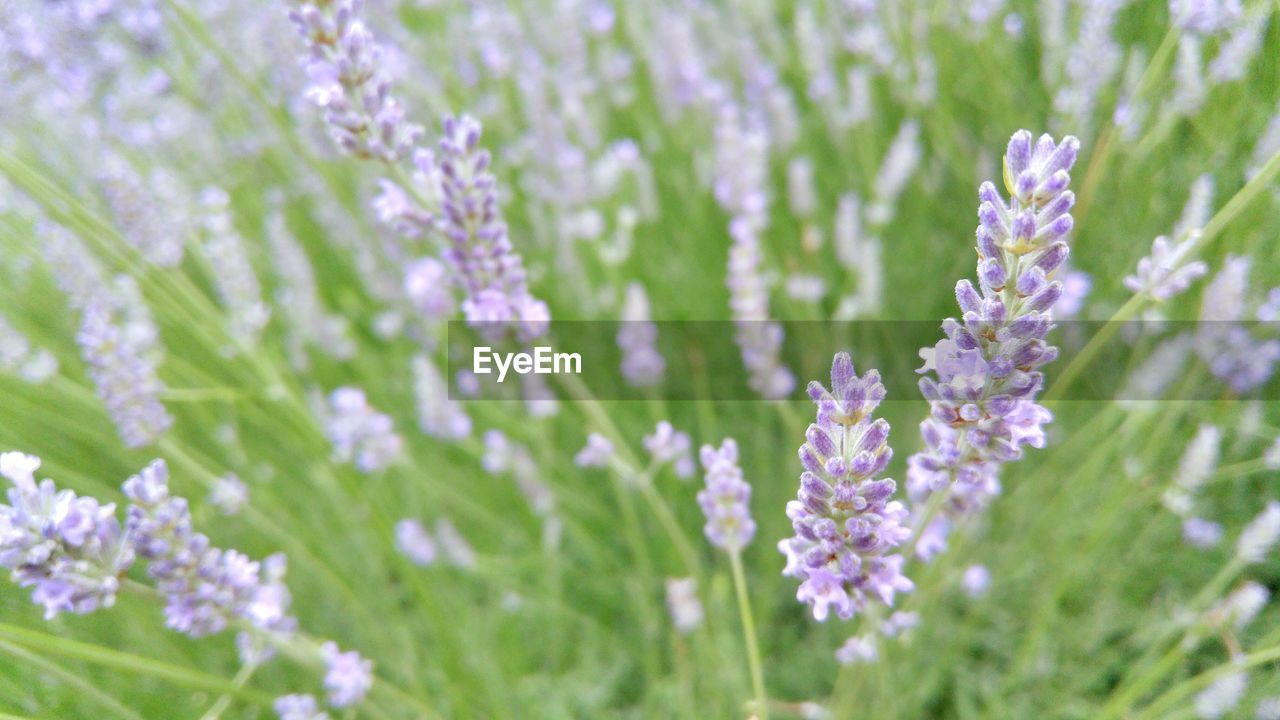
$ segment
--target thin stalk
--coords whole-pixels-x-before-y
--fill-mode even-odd
[[[755,697],[755,715],[760,720],[768,720],[768,703],[765,689],[762,665],[753,615],[747,589],[740,551],[734,550],[729,553],[736,595],[747,648],[749,669]]]

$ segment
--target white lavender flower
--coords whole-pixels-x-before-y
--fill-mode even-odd
[[[1262,512],[1243,529],[1237,541],[1237,556],[1241,561],[1251,564],[1262,562],[1280,540],[1280,503],[1273,500],[1268,503]]]
[[[398,522],[395,527],[395,546],[398,551],[416,565],[425,567],[434,564],[438,556],[438,551],[435,543],[420,522],[415,519],[407,518]]]
[[[43,606],[47,620],[63,612],[85,614],[113,605],[120,586],[120,579],[133,563],[134,551],[116,519],[114,504],[101,505],[93,498],[79,497],[71,490],[58,490],[53,481],[47,479],[37,483],[34,476],[41,462],[38,457],[17,452],[0,453],[0,473],[14,485],[7,491],[8,505],[0,504],[0,566],[11,571],[11,580],[23,587],[32,587],[32,602]]]
[[[1254,716],[1255,720],[1280,720],[1280,696],[1265,698],[1259,702],[1256,708]]]
[[[270,318],[270,310],[262,299],[260,286],[248,257],[244,240],[235,229],[229,207],[229,195],[219,187],[208,187],[201,194],[201,222],[205,237],[202,249],[211,267],[213,278],[223,305],[229,314],[229,331],[234,338],[249,344],[255,343]]]
[[[208,501],[226,515],[236,515],[247,505],[249,492],[246,484],[234,473],[230,473],[216,480],[208,496]]]
[[[1251,580],[1245,582],[1216,604],[1209,614],[1215,624],[1230,626],[1237,632],[1241,631],[1259,615],[1270,599],[1270,591],[1259,583]]]
[[[25,381],[35,384],[42,384],[58,373],[59,365],[55,356],[46,349],[32,347],[29,341],[22,333],[12,326],[4,315],[0,313],[0,372],[14,373]]]
[[[962,578],[962,585],[966,594],[971,598],[978,598],[985,594],[990,587],[991,575],[988,569],[982,565],[970,565],[964,572]]]
[[[656,465],[671,463],[677,476],[683,478],[691,477],[695,470],[691,453],[692,443],[688,434],[675,429],[670,422],[664,420],[657,424],[653,433],[645,436],[643,440],[644,446]]]
[[[1062,295],[1062,283],[1050,279],[1067,258],[1074,194],[1066,188],[1080,143],[1069,135],[1059,144],[1046,134],[1037,141],[1023,129],[1011,138],[1005,158],[1004,180],[1011,197],[1008,205],[990,181],[981,185],[977,237],[979,289],[964,279],[956,285],[956,297],[963,314],[961,320],[948,319],[942,324],[947,338],[920,352],[923,362],[920,386],[933,411],[920,427],[927,449],[909,458],[907,486],[913,501],[921,502],[934,492],[947,491],[943,512],[956,518],[980,511],[999,490],[998,471],[1001,464],[1021,458],[1024,446],[1042,447],[1045,441],[1043,426],[1053,415],[1035,401],[1044,379],[1038,368],[1056,358],[1059,352],[1044,341],[1052,324],[1052,308]],[[936,529],[931,547],[941,547]]]
[[[435,528],[435,536],[443,558],[450,564],[460,569],[469,570],[475,567],[477,560],[475,552],[470,544],[447,518],[442,517],[437,520]]]
[[[1238,19],[1242,13],[1241,0],[1169,0],[1169,10],[1174,23],[1180,28],[1190,33],[1206,35],[1220,31]]]
[[[575,455],[574,462],[579,468],[607,468],[614,454],[614,447],[611,441],[597,433],[590,433],[586,440],[586,445]]]
[[[661,383],[665,372],[666,362],[656,347],[657,327],[651,320],[648,296],[640,283],[630,283],[626,288],[621,315],[621,320],[617,334],[617,344],[622,354],[621,371],[624,379],[635,388],[651,387]]]
[[[1198,517],[1189,517],[1184,520],[1182,531],[1184,542],[1196,548],[1205,549],[1217,546],[1221,542],[1224,532],[1221,524]]]
[[[698,597],[696,580],[692,578],[668,578],[665,585],[666,591],[666,603],[675,629],[682,634],[689,634],[702,625],[704,617],[702,605]]]
[[[336,458],[343,462],[352,462],[359,471],[369,473],[384,469],[398,457],[403,447],[403,441],[395,432],[391,418],[375,409],[369,404],[363,391],[354,387],[341,387],[330,393],[326,432],[333,445]]]
[[[835,653],[836,660],[843,665],[849,665],[867,663],[874,663],[878,658],[878,640],[873,636],[850,636]]]
[[[1280,339],[1255,337],[1242,322],[1246,318],[1249,278],[1252,262],[1250,257],[1228,255],[1220,272],[1205,289],[1201,312],[1201,321],[1197,334],[1196,352],[1215,377],[1224,382],[1236,393],[1245,393],[1264,384],[1271,378],[1280,362]]]
[[[919,138],[919,123],[914,120],[907,120],[901,125],[886,154],[875,180],[873,200],[866,210],[866,218],[872,226],[883,226],[893,219],[897,200],[920,164],[923,154]]]
[[[1194,700],[1194,709],[1197,717],[1203,720],[1216,720],[1225,717],[1239,705],[1247,688],[1248,677],[1245,672],[1239,671],[1226,674],[1217,679],[1197,694]]]
[[[726,438],[718,449],[708,445],[701,447],[700,458],[705,471],[705,488],[698,493],[697,500],[707,520],[703,531],[712,544],[730,552],[738,552],[753,539],[757,527],[750,514],[751,486],[745,482],[738,461],[738,450],[736,442],[731,438]]]
[[[799,454],[803,468],[797,500],[787,503],[786,513],[797,535],[779,542],[777,548],[787,558],[783,574],[801,580],[796,599],[812,605],[815,619],[824,621],[833,607],[840,619],[848,620],[874,600],[892,606],[896,593],[911,591],[913,583],[901,573],[904,558],[893,550],[910,536],[905,505],[891,498],[897,487],[893,480],[877,478],[893,455],[887,443],[889,428],[887,421],[871,417],[886,394],[877,371],[870,370],[858,378],[848,353],[837,353],[833,359],[830,391],[816,381],[809,383],[808,393],[817,406],[816,422],[810,425]]]
[[[298,343],[303,343],[335,359],[348,360],[355,356],[356,348],[347,318],[328,312],[320,296],[312,265],[304,249],[288,230],[283,213],[277,210],[268,217],[266,224],[266,236],[280,285],[275,294],[276,305],[289,319],[288,327]]]
[[[158,170],[153,172],[148,183],[121,157],[112,155],[104,161],[97,180],[122,236],[149,262],[160,267],[175,267],[181,262],[184,250],[183,241],[187,229],[185,219],[182,215],[184,203],[175,176]]]
[[[471,433],[472,423],[461,403],[450,399],[445,381],[433,364],[426,357],[416,356],[413,360],[414,390],[418,413],[419,428],[428,435],[445,440],[455,440],[467,437]]]
[[[1280,436],[1267,448],[1263,455],[1264,466],[1269,470],[1280,470]]]
[[[330,716],[319,709],[316,699],[312,695],[298,694],[278,697],[273,703],[273,708],[280,720],[330,720]]]
[[[1184,452],[1171,485],[1162,498],[1165,505],[1174,513],[1185,516],[1191,512],[1194,501],[1200,489],[1217,467],[1222,433],[1218,427],[1206,424],[1199,427],[1196,434]]]
[[[326,668],[324,685],[328,693],[329,703],[336,708],[346,708],[360,703],[373,685],[373,662],[363,658],[355,651],[342,652],[334,642],[327,642],[320,648]]]

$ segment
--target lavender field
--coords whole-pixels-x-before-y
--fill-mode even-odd
[[[0,720],[564,718],[1280,720],[1280,287],[1280,2],[1266,0],[0,0],[0,567]]]

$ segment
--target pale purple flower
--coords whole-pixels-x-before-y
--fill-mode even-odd
[[[809,427],[799,453],[802,466],[798,499],[788,503],[786,511],[797,535],[779,542],[778,549],[788,558],[783,574],[801,580],[796,599],[813,605],[814,618],[822,622],[833,608],[841,619],[848,620],[871,600],[892,606],[896,592],[909,592],[914,586],[901,572],[903,557],[892,553],[911,533],[905,524],[909,513],[902,503],[891,499],[897,487],[893,480],[877,478],[893,455],[887,443],[889,428],[887,421],[871,417],[886,393],[876,370],[870,370],[858,378],[848,353],[838,353],[833,359],[830,391],[814,380],[807,391],[817,405],[817,421]]]
[[[12,326],[7,318],[0,314],[0,371],[15,373],[25,381],[35,384],[43,383],[58,373],[59,366],[56,357],[46,349],[34,349],[25,335]]]
[[[362,4],[359,0],[338,0],[334,2],[304,3],[289,14],[306,44],[308,52],[306,71],[310,82],[305,91],[306,98],[324,110],[325,121],[336,144],[345,151],[359,157],[369,157],[391,162],[408,155],[423,133],[422,127],[407,122],[403,105],[390,91],[391,85],[385,66],[385,51],[359,17]]]
[[[1194,709],[1197,717],[1203,720],[1217,720],[1228,716],[1240,703],[1247,689],[1248,675],[1242,670],[1221,676],[1198,693],[1194,700]]]
[[[241,618],[264,630],[289,633],[295,629],[297,623],[288,613],[290,596],[282,581],[284,569],[282,559],[259,563],[236,551],[214,547],[206,536],[194,530],[187,500],[170,495],[168,467],[163,460],[156,460],[123,484],[123,492],[132,501],[128,509],[127,529],[138,556],[148,562],[148,573],[166,600],[165,615],[167,626],[196,638],[220,632],[235,619]]]
[[[1255,337],[1248,327],[1242,323],[1246,316],[1250,273],[1252,262],[1250,257],[1229,255],[1224,262],[1224,267],[1206,288],[1202,303],[1201,322],[1197,335],[1196,351],[1215,377],[1224,382],[1237,393],[1244,393],[1263,385],[1271,378],[1280,362],[1280,339]]]
[[[878,658],[878,645],[875,636],[852,636],[836,651],[835,656],[838,662],[844,665],[848,665],[864,663],[874,663]]]
[[[216,479],[207,500],[225,515],[236,515],[247,505],[249,492],[246,484],[233,472]]]
[[[60,226],[43,226],[44,252],[60,288],[67,294],[71,306],[81,312],[81,324],[77,340],[97,391],[126,446],[136,448],[152,444],[171,426],[173,419],[158,399],[165,386],[156,374],[157,334],[155,324],[134,281],[127,276],[119,276],[109,283],[96,259],[80,241]]]
[[[442,229],[448,245],[443,256],[453,269],[456,281],[467,294],[461,308],[469,324],[495,331],[498,326],[513,325],[522,339],[529,340],[543,335],[551,318],[547,306],[528,293],[522,258],[512,247],[498,201],[495,178],[489,171],[490,155],[479,147],[481,124],[471,116],[445,117],[440,147],[439,165],[442,179]]]
[[[984,565],[975,564],[968,567],[964,572],[962,578],[962,586],[967,596],[971,598],[977,598],[983,596],[988,590],[991,583],[991,573]]]
[[[881,624],[880,631],[885,637],[894,638],[904,634],[918,627],[921,621],[919,614],[915,612],[895,611]]]
[[[614,447],[611,441],[597,433],[590,433],[587,438],[585,446],[575,455],[574,462],[578,467],[587,468],[607,468],[614,454]]]
[[[1221,542],[1224,532],[1222,526],[1218,523],[1197,517],[1190,517],[1184,521],[1182,531],[1184,541],[1191,546],[1202,549],[1215,547]]]
[[[440,261],[426,256],[413,262],[405,269],[404,291],[413,307],[420,315],[429,320],[445,319],[454,312],[455,304],[447,269]]]
[[[1265,467],[1269,470],[1280,470],[1280,437],[1278,437],[1263,454],[1263,460]]]
[[[447,518],[442,517],[437,520],[435,528],[435,536],[443,558],[450,564],[461,569],[468,570],[475,567],[477,560],[474,549],[455,527]]]
[[[688,434],[677,430],[665,419],[657,424],[653,433],[645,436],[642,443],[656,464],[672,463],[677,476],[683,478],[691,477],[695,470],[691,453],[692,444]]]
[[[160,267],[175,267],[181,262],[183,255],[183,240],[187,230],[176,178],[162,171],[154,171],[148,183],[120,156],[109,156],[104,161],[97,178],[102,193],[122,235],[148,262]]]
[[[1006,202],[993,183],[985,182],[979,189],[978,288],[968,280],[958,282],[955,293],[963,317],[943,321],[947,338],[922,351],[920,390],[931,405],[930,417],[920,426],[927,450],[909,458],[907,485],[912,500],[922,503],[932,492],[948,491],[942,512],[955,518],[980,511],[999,490],[998,469],[1001,464],[1021,458],[1024,446],[1041,447],[1045,441],[1043,426],[1052,420],[1052,414],[1034,401],[1044,381],[1039,367],[1055,359],[1059,352],[1044,341],[1052,325],[1052,310],[1063,294],[1063,283],[1050,279],[1067,259],[1074,195],[1067,187],[1080,143],[1072,136],[1057,144],[1048,134],[1036,140],[1024,129],[1010,139],[1005,158],[1005,183],[1012,196]],[[934,551],[942,547],[945,530],[921,528],[933,536]]]
[[[395,546],[397,550],[415,564],[424,567],[434,564],[438,555],[436,545],[420,522],[415,519],[403,519],[395,525]]]
[[[329,312],[321,299],[314,270],[305,250],[288,230],[283,213],[277,209],[268,218],[266,224],[267,242],[280,285],[275,294],[277,307],[289,320],[288,326],[296,344],[304,343],[329,356],[341,360],[348,360],[355,356],[356,349],[348,319],[339,314]]]
[[[730,552],[738,552],[752,540],[757,529],[750,512],[751,486],[745,481],[738,463],[738,450],[736,442],[731,438],[726,438],[718,449],[708,445],[701,446],[700,458],[705,471],[705,488],[698,493],[697,500],[707,520],[703,530],[713,545]]]
[[[114,604],[121,578],[133,563],[134,551],[116,519],[114,504],[101,505],[93,498],[79,497],[71,490],[58,490],[52,480],[36,482],[34,474],[41,464],[38,457],[17,452],[0,453],[0,473],[14,485],[7,492],[8,505],[0,504],[0,566],[11,571],[11,580],[21,586],[33,588],[31,601],[44,607],[46,620],[64,612],[86,614]]]
[[[355,651],[342,652],[334,642],[327,642],[320,648],[326,667],[324,685],[328,693],[329,703],[336,708],[345,708],[359,703],[372,687],[374,682],[372,661],[363,658]]]
[[[201,223],[204,233],[203,252],[209,263],[220,299],[229,316],[227,329],[234,338],[250,344],[255,343],[270,318],[270,309],[262,300],[260,285],[249,260],[245,241],[235,229],[229,206],[229,198],[226,192],[216,187],[208,187],[201,194]]]
[[[331,392],[326,423],[326,432],[334,448],[335,455],[339,461],[353,463],[359,471],[369,473],[384,469],[398,457],[403,447],[403,441],[395,432],[391,418],[375,409],[369,404],[363,391],[353,387],[341,387]]]
[[[273,704],[273,708],[280,720],[329,720],[330,716],[319,709],[315,698],[311,695],[299,694],[278,697]]]
[[[666,591],[666,603],[674,626],[679,633],[687,635],[702,625],[704,617],[703,607],[698,597],[696,580],[692,578],[668,578],[665,585]]]
[[[417,404],[419,428],[427,435],[446,440],[457,440],[469,436],[472,428],[471,420],[461,403],[450,399],[445,380],[430,360],[423,356],[417,356],[413,359],[414,391]]]
[[[651,320],[649,300],[643,286],[638,283],[630,283],[626,289],[617,336],[617,344],[622,354],[621,371],[625,380],[632,386],[638,388],[651,387],[662,382],[666,362],[656,347],[657,327]]]
[[[1280,540],[1280,503],[1273,500],[1268,502],[1263,511],[1242,530],[1237,542],[1237,557],[1244,562],[1252,564],[1262,562]]]
[[[1183,30],[1204,35],[1212,34],[1234,23],[1242,14],[1243,10],[1240,0],[1169,0],[1169,10],[1174,23]]]

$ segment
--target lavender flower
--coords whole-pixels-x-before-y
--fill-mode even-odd
[[[1228,255],[1224,262],[1224,267],[1205,289],[1201,313],[1201,322],[1197,335],[1196,350],[1201,360],[1207,364],[1213,375],[1224,382],[1237,393],[1247,392],[1264,384],[1271,378],[1280,360],[1280,340],[1256,338],[1241,322],[1245,317],[1249,282],[1248,278],[1252,263],[1249,257]]]
[[[431,565],[436,561],[438,553],[436,545],[420,522],[414,519],[403,519],[395,525],[395,545],[397,550],[415,564],[423,567]]]
[[[305,250],[289,232],[283,213],[277,210],[268,217],[266,228],[267,240],[280,285],[275,294],[276,306],[290,318],[289,328],[297,344],[304,343],[338,360],[348,360],[355,356],[356,349],[348,320],[341,315],[328,312],[320,296],[313,268]]]
[[[243,619],[264,630],[288,633],[296,628],[296,621],[287,614],[290,601],[289,593],[282,583],[283,563],[269,560],[268,567],[276,566],[265,582],[260,574],[261,564],[236,551],[213,547],[207,537],[194,531],[187,500],[170,495],[168,467],[163,460],[156,460],[124,483],[123,490],[132,503],[128,508],[127,529],[138,556],[148,561],[148,574],[157,581],[157,587],[166,599],[165,618],[168,626],[193,638],[220,632],[235,618]]]
[[[403,105],[390,91],[390,82],[385,71],[384,50],[359,17],[363,3],[359,0],[338,0],[303,4],[289,14],[307,45],[308,59],[306,70],[310,83],[305,92],[308,99],[324,110],[325,121],[336,144],[345,151],[354,155],[392,162],[408,154],[422,134],[422,127],[407,122]]]
[[[34,474],[42,461],[37,457],[17,452],[0,453],[0,473],[14,485],[7,491],[9,505],[0,505],[0,567],[10,570],[12,581],[23,587],[33,587],[32,601],[44,607],[46,620],[64,612],[86,614],[114,604],[120,577],[131,567],[135,553],[116,520],[114,504],[102,505],[92,498],[78,496],[71,490],[58,490],[52,480],[43,480],[37,485]]]
[[[411,263],[405,270],[404,287],[405,293],[413,307],[422,317],[431,320],[445,319],[454,313],[455,304],[446,267],[435,258],[425,257]]]
[[[1206,720],[1217,720],[1230,714],[1240,703],[1247,689],[1248,676],[1244,671],[1225,674],[1203,689],[1194,699],[1194,708],[1197,717]]]
[[[607,468],[613,456],[614,450],[613,443],[599,433],[590,433],[587,438],[585,446],[575,455],[574,462],[579,468]]]
[[[445,560],[450,564],[461,569],[468,570],[475,567],[477,560],[474,549],[448,519],[441,517],[436,521],[436,539]]]
[[[248,504],[248,487],[235,473],[229,473],[216,481],[209,494],[208,501],[226,515],[236,515]]]
[[[778,549],[788,558],[782,574],[802,580],[796,596],[800,602],[812,604],[815,620],[824,621],[833,607],[841,619],[849,620],[872,599],[892,606],[896,592],[909,592],[914,586],[901,572],[904,558],[891,552],[911,534],[904,524],[909,513],[901,502],[890,500],[897,487],[893,480],[875,478],[887,465],[893,453],[886,443],[890,427],[884,419],[872,419],[872,413],[886,395],[878,373],[872,369],[859,378],[848,353],[837,353],[833,359],[830,391],[816,381],[809,383],[808,393],[818,407],[816,422],[810,425],[799,454],[803,468],[797,500],[786,505],[796,536],[779,542]]]
[[[677,476],[683,478],[692,477],[695,468],[691,454],[691,441],[688,434],[677,430],[665,419],[657,424],[653,433],[643,438],[643,444],[656,464],[672,463]]]
[[[444,134],[440,142],[443,205],[442,212],[443,232],[449,243],[444,256],[453,268],[458,282],[467,294],[461,307],[468,322],[481,327],[514,323],[522,339],[533,339],[544,333],[550,318],[546,305],[529,294],[521,257],[512,248],[498,202],[495,179],[488,171],[491,156],[479,147],[481,125],[474,118],[463,116],[459,118],[447,117],[444,122]]]
[[[843,665],[849,665],[865,663],[874,663],[878,658],[878,644],[875,636],[851,636],[835,653],[836,660]]]
[[[359,471],[369,473],[384,469],[393,462],[402,450],[403,441],[394,431],[391,418],[375,409],[369,404],[363,391],[353,387],[342,387],[333,391],[330,397],[330,413],[326,423],[326,431],[334,447],[336,457],[343,462],[353,462]]]
[[[148,184],[122,157],[110,156],[105,161],[97,179],[102,192],[124,238],[149,262],[160,267],[175,267],[181,262],[183,255],[183,237],[186,231],[181,213],[182,202],[176,184],[176,179],[167,173],[154,172]]]
[[[39,385],[57,374],[59,367],[57,359],[46,349],[32,349],[31,344],[25,336],[11,325],[7,318],[0,314],[0,371],[15,373],[25,381]]]
[[[1219,544],[1223,536],[1223,527],[1218,523],[1196,517],[1190,517],[1183,522],[1183,538],[1186,543],[1196,548],[1205,549],[1213,547]]]
[[[1055,359],[1059,352],[1044,341],[1052,324],[1051,309],[1063,294],[1062,283],[1050,279],[1069,255],[1066,239],[1074,224],[1070,213],[1075,197],[1067,188],[1080,143],[1069,135],[1059,144],[1046,134],[1036,141],[1024,129],[1011,138],[1005,158],[1004,179],[1011,196],[1007,204],[990,181],[981,185],[977,239],[979,288],[964,279],[956,285],[956,296],[963,314],[961,320],[947,319],[942,326],[947,338],[920,353],[925,362],[918,372],[934,374],[920,379],[920,389],[931,405],[931,416],[920,425],[927,449],[909,458],[908,491],[916,503],[936,492],[948,491],[942,512],[957,518],[978,511],[999,491],[998,467],[1021,457],[1024,446],[1041,447],[1045,441],[1042,425],[1052,419],[1050,411],[1034,402],[1044,380],[1037,368]]]
[[[1125,286],[1134,293],[1146,293],[1158,301],[1165,301],[1185,291],[1190,283],[1207,273],[1208,267],[1203,261],[1189,259],[1189,255],[1199,238],[1199,232],[1207,220],[1213,196],[1213,177],[1207,174],[1199,177],[1193,184],[1181,217],[1173,230],[1172,239],[1162,235],[1153,241],[1150,255],[1139,260],[1135,273],[1124,279]]]
[[[1243,529],[1237,541],[1237,557],[1245,563],[1255,564],[1263,561],[1268,553],[1272,552],[1280,538],[1280,502],[1273,501],[1269,502],[1261,513]]]
[[[235,230],[229,210],[229,198],[226,192],[216,187],[208,187],[201,194],[202,213],[201,222],[205,232],[204,253],[209,262],[222,303],[230,314],[229,331],[234,338],[247,343],[254,343],[270,318],[270,310],[262,300],[260,286],[248,257],[244,240]]]
[[[445,381],[433,364],[426,357],[416,356],[413,361],[414,388],[418,411],[418,421],[420,429],[428,435],[445,440],[455,440],[467,437],[471,431],[471,421],[461,403],[449,399]]]
[[[274,701],[273,708],[280,720],[329,720],[330,716],[319,709],[315,698],[311,695],[295,694],[279,697]]]
[[[1196,434],[1182,455],[1173,483],[1161,498],[1165,505],[1174,513],[1185,516],[1191,512],[1195,498],[1203,484],[1210,478],[1218,463],[1221,440],[1221,432],[1218,427],[1206,424],[1199,427]]]
[[[165,387],[156,374],[155,361],[156,328],[135,284],[128,276],[118,276],[113,283],[108,283],[98,262],[75,237],[58,226],[47,226],[44,235],[44,252],[60,287],[67,295],[72,307],[82,311],[81,325],[77,340],[98,393],[126,446],[133,448],[151,445],[174,422],[158,398]]]
[[[674,626],[679,633],[687,635],[702,625],[704,617],[703,609],[697,594],[697,587],[695,578],[668,578],[665,585],[666,591],[666,602]]]
[[[1185,31],[1206,35],[1219,31],[1238,19],[1242,13],[1241,0],[1169,0],[1169,10],[1175,24]]]
[[[970,565],[964,572],[962,578],[962,585],[967,596],[975,599],[985,594],[990,587],[991,575],[988,569],[982,565]]]
[[[707,444],[701,447],[700,458],[706,472],[705,477],[706,487],[696,495],[698,502],[707,520],[703,530],[713,545],[733,553],[738,552],[750,542],[756,532],[756,526],[751,517],[749,504],[752,487],[744,481],[738,462],[738,450],[736,442],[731,438],[726,438],[718,450]]]
[[[650,318],[649,300],[641,283],[631,283],[627,287],[621,315],[621,322],[617,335],[617,344],[622,353],[621,371],[625,380],[635,388],[651,387],[661,383],[665,369],[665,360],[656,348],[657,328]]]
[[[327,642],[320,648],[326,667],[324,684],[328,692],[329,703],[336,708],[345,708],[359,703],[373,685],[372,661],[363,658],[355,651],[342,652],[334,642]]]

